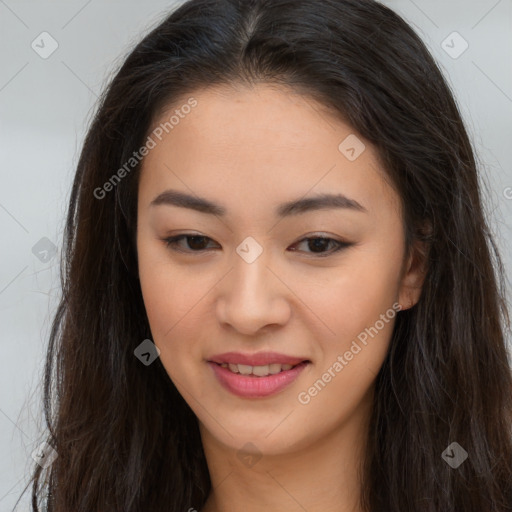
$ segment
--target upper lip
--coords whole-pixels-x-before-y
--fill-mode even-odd
[[[251,366],[261,366],[271,364],[285,364],[296,365],[304,361],[309,361],[307,358],[291,356],[274,352],[261,352],[252,354],[235,352],[230,352],[226,353],[220,354],[211,357],[208,361],[220,364],[225,363],[250,365]]]

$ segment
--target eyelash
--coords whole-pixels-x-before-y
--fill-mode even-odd
[[[177,248],[178,241],[188,238],[202,238],[208,240],[213,240],[210,238],[202,235],[192,234],[188,233],[166,238],[163,239],[166,247],[174,251],[189,254],[200,254],[208,251],[207,249],[195,250],[185,250]],[[318,257],[327,257],[343,249],[345,249],[355,244],[352,243],[344,242],[327,237],[315,236],[304,238],[298,241],[297,244],[302,242],[316,240],[321,240],[332,241],[338,246],[333,250],[322,253],[310,253]]]

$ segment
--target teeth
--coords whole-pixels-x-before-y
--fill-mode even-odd
[[[269,373],[272,374],[276,374],[280,372],[281,370],[281,364],[275,363],[269,365]]]
[[[222,363],[221,366],[225,368],[229,368],[230,371],[234,373],[239,373],[243,375],[254,375],[260,377],[277,374],[282,371],[290,370],[293,366],[289,364],[285,364],[273,363],[268,365],[254,366],[239,364],[226,363]]]
[[[252,369],[252,373],[257,376],[265,376],[269,375],[270,371],[269,369],[269,365],[266,365],[262,366],[254,366]]]
[[[244,375],[248,375],[252,373],[253,367],[249,365],[246,365],[238,364],[238,370],[240,374]]]

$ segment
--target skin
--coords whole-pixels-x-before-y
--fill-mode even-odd
[[[137,243],[140,281],[153,339],[169,377],[197,416],[212,482],[212,491],[202,512],[236,511],[358,511],[358,469],[363,453],[376,376],[385,358],[396,316],[388,321],[348,363],[306,404],[298,402],[298,394],[307,390],[350,348],[353,341],[397,303],[405,309],[418,301],[425,272],[415,251],[405,254],[404,231],[399,197],[386,181],[375,150],[362,136],[356,135],[367,147],[355,161],[349,161],[337,146],[355,130],[313,100],[267,84],[259,84],[251,88],[218,86],[191,93],[198,103],[145,157],[139,182]],[[229,351],[255,353],[268,350],[305,358],[312,361],[293,383],[280,392],[265,398],[240,398],[222,387],[206,361],[213,355]],[[280,219],[273,212],[280,203],[323,193],[341,193],[365,206],[367,212],[344,209],[322,209]],[[150,206],[151,200],[168,188],[211,199],[227,209],[225,218],[170,205]],[[247,236],[253,237],[264,250],[256,260],[248,264],[235,250]],[[167,247],[163,238],[190,232],[209,238],[201,244],[178,243],[184,254]],[[314,235],[350,242],[351,246],[322,258],[336,246],[333,242],[317,251],[303,239]],[[175,105],[155,121],[155,126],[168,119]],[[252,450],[254,459],[242,459],[241,454]],[[241,450],[249,441],[253,447]]]

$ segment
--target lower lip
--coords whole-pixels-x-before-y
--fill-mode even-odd
[[[293,382],[305,368],[309,363],[303,362],[289,370],[284,370],[277,374],[260,377],[248,375],[243,375],[231,372],[229,368],[225,368],[213,362],[209,361],[208,363],[213,370],[220,383],[228,390],[237,396],[253,398],[265,397],[277,393],[282,390]]]

